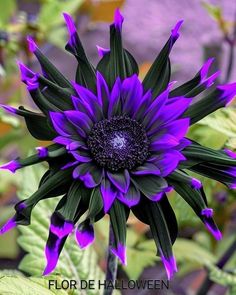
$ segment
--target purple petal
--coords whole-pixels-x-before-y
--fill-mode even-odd
[[[121,82],[120,78],[117,78],[112,89],[110,98],[109,102],[108,113],[108,118],[110,118],[118,113],[121,101]]]
[[[101,185],[100,190],[102,195],[104,207],[104,212],[107,213],[111,207],[117,195],[117,191],[113,185],[110,182],[107,178],[104,178],[101,183]]]
[[[104,57],[106,54],[110,52],[110,49],[104,48],[97,45],[96,45],[98,53],[98,54],[100,57]]]
[[[190,140],[186,138],[182,138],[179,142],[180,142],[178,146],[175,147],[176,150],[180,151],[184,149],[184,148],[188,146],[192,143],[191,140]]]
[[[168,104],[164,106],[159,116],[158,116],[156,124],[154,124],[152,128],[154,128],[158,126],[158,124],[160,125],[165,124],[178,118],[184,113],[189,106],[192,100],[193,99],[182,97],[178,97],[174,98],[171,98],[170,102],[168,102]]]
[[[127,113],[131,116],[135,113],[139,106],[141,102],[141,100],[143,93],[143,88],[141,83],[138,78],[137,74],[134,74],[134,75],[123,80],[121,91],[121,96],[123,103],[123,113]]]
[[[75,235],[76,239],[76,240],[80,248],[83,249],[87,247],[93,243],[95,237],[94,234],[94,230],[92,224],[81,227],[83,226],[77,228]]]
[[[181,21],[178,21],[174,28],[171,30],[171,34],[175,42],[177,40],[179,36],[179,32],[178,31],[184,21],[183,20],[179,20]]]
[[[71,36],[76,33],[76,28],[72,18],[69,14],[65,13],[63,13],[63,16],[67,26],[68,31],[70,35]]]
[[[166,129],[166,132],[174,136],[179,140],[183,138],[186,134],[188,131],[190,124],[190,119],[188,118],[183,118],[185,119],[180,119],[173,121],[172,122],[167,124],[162,127],[162,128],[163,133]]]
[[[31,36],[28,36],[27,38],[29,51],[31,51],[33,54],[37,49],[38,48],[36,44]]]
[[[222,93],[221,94],[219,97],[219,100],[223,102],[227,106],[232,100],[235,97],[236,93],[236,83],[230,83],[232,84],[221,85],[217,86],[217,89],[221,90]]]
[[[230,158],[235,159],[236,159],[236,153],[228,149],[224,149],[225,152]]]
[[[110,180],[121,192],[126,193],[128,191],[130,183],[130,176],[128,170],[125,169],[124,171],[120,172],[111,172],[107,171],[107,175]]]
[[[133,185],[130,185],[128,192],[124,194],[124,193],[119,192],[117,195],[117,199],[119,199],[119,200],[130,208],[133,206],[137,205],[139,203],[141,195],[139,190]]]
[[[200,75],[201,81],[205,80],[206,77],[207,79],[209,69],[214,60],[214,58],[209,58],[204,64],[200,70]]]
[[[201,181],[195,178],[192,178],[191,181],[191,186],[195,189],[199,189],[203,186],[202,185]]]
[[[8,231],[17,226],[16,222],[14,217],[10,219],[2,226],[2,228],[0,230],[0,235],[4,234]]]
[[[89,133],[93,124],[90,118],[84,113],[77,111],[65,111],[64,113],[69,122],[71,122],[78,130],[79,134],[86,136],[86,133]]]
[[[104,114],[107,114],[109,101],[110,95],[108,86],[106,82],[101,73],[97,71],[96,75],[97,79],[97,96],[99,104],[103,107],[103,110]]]
[[[73,162],[70,162],[65,165],[61,167],[61,170],[65,170],[69,168],[79,164],[79,162],[77,161]]]
[[[155,175],[160,175],[161,173],[157,166],[152,163],[149,163],[147,162],[142,165],[137,167],[137,168],[132,171],[132,174],[137,175],[146,175],[150,174]]]
[[[118,8],[115,10],[114,19],[114,24],[116,29],[120,31],[121,31],[122,27],[122,24],[124,20],[124,18],[121,14],[119,9]]]
[[[175,257],[173,256],[169,258],[164,257],[164,255],[161,255],[161,258],[165,268],[167,275],[169,281],[172,277],[173,277],[174,273],[178,271],[177,268]]]
[[[39,158],[44,158],[48,157],[48,149],[45,147],[36,147],[36,149],[38,153]]]
[[[184,156],[179,152],[175,150],[171,150],[161,155],[156,157],[153,161],[161,171],[161,176],[165,177],[176,169],[180,161],[185,160]]]
[[[0,107],[4,109],[6,111],[12,114],[17,114],[17,109],[13,107],[6,105],[0,104]]]
[[[132,117],[136,119],[137,120],[143,119],[143,117],[146,112],[146,111],[152,102],[152,95],[151,90],[148,90],[143,96],[141,99],[141,101],[138,108],[137,108],[135,112],[134,112]]]
[[[46,246],[45,251],[45,255],[47,260],[47,264],[45,269],[43,273],[43,275],[47,275],[51,273],[56,267],[58,261],[59,255],[59,250],[61,241],[62,240],[58,239],[55,244],[54,247],[50,247]]]
[[[66,118],[67,117],[63,114],[65,113],[53,112],[49,112],[50,117],[54,128],[60,135],[67,137],[72,135],[76,133],[74,129],[72,127]]]
[[[92,163],[83,163],[85,164],[81,164],[76,167],[73,172],[73,178],[77,179],[78,178],[83,181],[85,186],[89,188],[91,188],[95,187],[100,184],[104,175],[103,171],[104,170]]]
[[[92,160],[89,154],[85,151],[78,150],[76,151],[72,151],[71,153],[77,161],[84,163],[91,162]]]
[[[21,73],[21,78],[22,82],[26,83],[28,80],[34,78],[35,74],[32,70],[31,70],[25,65],[21,62],[19,61],[17,61],[17,63]]]
[[[15,171],[21,168],[22,167],[20,163],[16,160],[13,160],[9,162],[0,166],[0,169],[5,169],[11,171],[13,173],[17,172]]]
[[[213,216],[213,209],[211,208],[204,208],[203,210],[202,208],[201,215],[206,217],[207,218],[212,218]]]
[[[167,101],[169,94],[169,92],[173,84],[174,83],[169,83],[169,84],[166,90],[161,93],[151,104],[146,110],[144,114],[143,125],[147,128],[149,128],[157,119],[159,115]]]
[[[160,135],[152,138],[152,141],[150,145],[150,150],[153,151],[157,151],[157,152],[161,150],[165,150],[176,146],[179,144],[179,140],[174,136],[169,134],[163,134],[165,135]]]
[[[60,224],[59,226],[55,224],[51,224],[50,227],[50,231],[56,235],[59,239],[61,239],[71,233],[74,227],[73,223],[69,221],[65,221],[63,225],[61,226]]]
[[[117,248],[111,248],[110,251],[116,256],[117,256],[123,265],[127,265],[126,249],[126,248],[123,244],[119,242]]]
[[[214,225],[206,220],[204,222],[207,229],[209,230],[216,240],[221,240],[222,238],[222,234],[218,228],[214,226]]]

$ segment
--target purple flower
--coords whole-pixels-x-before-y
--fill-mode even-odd
[[[24,159],[16,159],[0,167],[14,172],[19,168],[45,161],[49,163],[49,169],[42,178],[38,189],[32,196],[15,206],[16,214],[2,229],[2,233],[15,226],[29,224],[31,212],[40,200],[63,195],[52,216],[48,239],[45,251],[47,262],[44,274],[48,274],[54,270],[67,237],[74,232],[78,244],[82,249],[93,243],[95,237],[93,224],[108,213],[114,238],[110,251],[126,265],[126,223],[131,210],[142,222],[148,224],[169,278],[177,271],[176,262],[172,252],[172,245],[176,239],[178,230],[175,215],[168,201],[166,193],[173,189],[190,205],[208,229],[218,240],[222,235],[213,220],[213,210],[208,207],[202,184],[199,180],[188,175],[187,169],[222,182],[232,188],[236,188],[236,158],[230,151],[216,151],[201,146],[186,138],[190,125],[231,101],[236,93],[236,84],[222,85],[210,90],[219,72],[208,75],[208,71],[213,59],[206,61],[197,74],[184,84],[174,88],[175,82],[170,82],[171,68],[169,56],[172,49],[179,36],[180,27],[183,21],[179,21],[171,31],[169,38],[142,82],[138,76],[138,67],[134,58],[122,45],[122,32],[123,16],[116,9],[114,22],[110,27],[110,49],[97,48],[101,58],[96,68],[89,61],[79,38],[73,20],[68,14],[63,14],[70,34],[66,49],[76,58],[78,65],[74,82],[70,82],[43,54],[32,39],[28,37],[29,47],[40,63],[42,74],[34,72],[18,61],[22,79],[41,113],[32,112],[21,107],[17,109],[7,106],[2,106],[6,111],[23,117],[30,133],[39,140],[53,140],[53,144],[47,147],[38,147],[36,154]],[[203,97],[198,100],[191,99],[203,92]],[[81,222],[81,217],[86,214],[85,220]],[[208,94],[204,95],[206,89]]]

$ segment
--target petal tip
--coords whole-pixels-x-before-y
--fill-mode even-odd
[[[115,11],[114,16],[114,24],[116,29],[120,31],[121,31],[122,27],[122,22],[123,24],[124,18],[122,14],[121,14],[119,9],[118,7]]]
[[[30,36],[27,37],[28,47],[29,51],[33,53],[36,51],[37,47],[37,46],[32,37]]]
[[[0,166],[0,169],[4,169],[8,170],[13,173],[17,172],[15,171],[21,168],[21,166],[19,162],[15,160],[13,160],[9,162]]]

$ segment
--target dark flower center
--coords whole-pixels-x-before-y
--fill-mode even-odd
[[[143,163],[149,155],[148,149],[149,145],[148,139],[145,131],[142,125],[136,121],[126,116],[118,116],[111,119],[106,119],[99,122],[94,125],[89,135],[87,143],[93,157],[100,166],[105,167],[113,171],[116,171],[120,169],[131,169]]]

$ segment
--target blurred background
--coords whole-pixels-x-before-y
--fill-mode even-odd
[[[44,0],[38,1],[16,0],[0,1],[0,104],[8,104],[14,106],[24,105],[31,109],[35,108],[28,96],[25,86],[21,81],[16,61],[21,60],[35,71],[39,70],[35,57],[27,50],[26,35],[32,35],[42,50],[50,59],[69,79],[73,80],[75,73],[74,59],[63,50],[67,39],[67,33],[61,13],[66,12],[72,14],[88,56],[95,65],[99,59],[96,46],[109,47],[109,25],[112,21],[115,8],[120,7],[125,19],[123,30],[124,46],[135,56],[140,68],[140,78],[144,76],[156,56],[168,38],[171,29],[179,19],[184,19],[184,24],[181,29],[181,36],[174,47],[171,56],[173,74],[172,79],[180,83],[193,77],[208,57],[216,57],[211,70],[221,69],[220,83],[236,81],[236,63],[234,59],[236,48],[236,2],[231,0],[214,0],[210,1],[188,0],[147,0]],[[225,238],[219,243],[215,242],[182,199],[172,193],[169,197],[177,216],[179,227],[179,237],[174,247],[174,252],[177,258],[179,272],[171,282],[169,290],[123,290],[122,294],[174,294],[179,295],[196,294],[208,274],[211,279],[213,286],[207,294],[236,294],[236,255],[232,254],[222,270],[215,265],[229,246],[236,238],[236,194],[216,182],[203,179],[210,206],[215,209],[215,218]],[[8,285],[0,283],[0,294],[30,294],[34,288],[43,288],[45,282],[28,281],[25,277],[41,275],[45,263],[43,252],[44,244],[47,237],[47,222],[55,202],[47,201],[34,210],[30,229],[15,229],[0,238],[0,273],[4,273],[9,280]],[[156,254],[155,246],[147,227],[131,216],[128,229],[128,266],[123,268],[119,265],[118,278],[123,280],[134,279],[165,279],[165,272]],[[104,220],[97,225],[97,240],[94,247],[82,253],[74,245],[73,240],[62,253],[62,258],[56,271],[57,278],[82,279],[103,277],[105,268],[108,228],[108,220]],[[217,149],[226,147],[236,150],[236,109],[233,103],[228,109],[220,110],[204,119],[190,130],[189,137],[198,141],[202,144]],[[28,196],[37,189],[37,184],[45,168],[39,165],[34,168],[27,168],[13,176],[1,170],[0,177],[0,224],[4,223],[13,213],[13,207],[17,200]],[[0,109],[0,165],[16,157],[24,157],[37,146],[46,145],[30,136],[21,120],[6,113]],[[78,294],[66,292],[56,291],[54,294]],[[99,294],[94,289],[87,294]],[[12,273],[17,277],[11,278]]]

